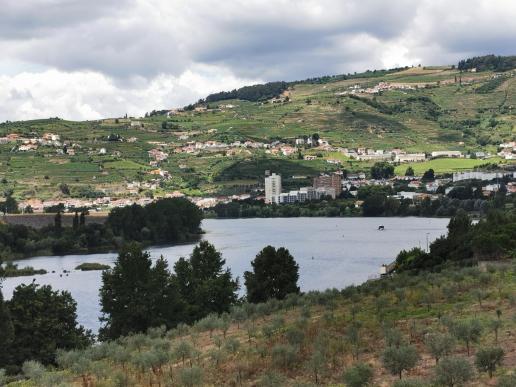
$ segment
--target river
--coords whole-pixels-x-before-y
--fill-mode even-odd
[[[242,278],[243,272],[251,268],[250,262],[262,248],[268,245],[287,247],[300,265],[300,286],[303,291],[345,287],[351,284],[359,284],[378,274],[381,264],[391,262],[400,250],[415,247],[426,248],[427,243],[446,233],[447,218],[288,218],[204,220],[201,226],[205,232],[203,238],[216,246],[222,253],[234,276]],[[6,299],[10,298],[15,287],[21,284],[28,284],[34,281],[39,284],[49,284],[55,289],[68,290],[77,302],[78,322],[97,333],[99,325],[100,310],[98,293],[101,285],[101,271],[84,272],[73,270],[78,265],[85,262],[97,262],[112,265],[116,257],[116,253],[35,257],[16,262],[21,267],[28,266],[49,271],[46,275],[10,278],[3,280],[2,290]],[[163,255],[171,266],[181,256],[188,256],[194,247],[194,244],[148,247],[153,260]],[[377,231],[379,225],[385,225],[385,231]]]

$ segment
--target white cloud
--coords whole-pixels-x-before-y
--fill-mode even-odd
[[[455,63],[463,57],[490,53],[515,55],[516,27],[516,3],[512,0],[391,0],[187,0],[3,0],[0,15],[0,76],[7,89],[0,90],[0,119],[33,118],[49,114],[78,119],[143,111],[189,103],[213,91],[230,89],[251,80],[292,80],[321,75],[342,73],[403,65]],[[9,93],[19,89],[27,90],[31,93]]]
[[[167,108],[184,105],[188,101],[194,101],[211,92],[219,91],[221,87],[231,89],[263,81],[257,80],[236,78],[227,69],[206,65],[193,65],[191,69],[187,70],[178,77],[164,74],[159,75],[150,81],[135,78],[128,88],[118,85],[112,79],[100,73],[88,71],[64,72],[53,69],[37,73],[24,72],[13,76],[0,76],[0,120],[20,120],[36,118],[58,117],[78,120],[97,119],[105,117],[121,116],[125,114],[139,116],[154,109]]]

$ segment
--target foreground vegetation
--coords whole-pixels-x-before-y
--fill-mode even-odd
[[[25,285],[16,288],[11,301],[3,302],[0,295],[0,327],[5,333],[0,339],[0,366],[6,366],[10,375],[4,378],[14,386],[117,386],[276,385],[305,386],[327,384],[352,386],[383,385],[409,386],[514,385],[516,360],[512,355],[516,349],[513,333],[516,326],[516,244],[516,218],[509,212],[493,212],[474,226],[466,213],[460,212],[450,221],[448,235],[433,242],[428,253],[416,249],[400,253],[395,264],[395,274],[356,286],[302,294],[297,284],[299,267],[287,249],[268,246],[258,253],[244,277],[247,298],[238,299],[239,280],[234,280],[220,253],[208,242],[201,242],[188,258],[181,258],[170,272],[164,258],[155,262],[134,243],[121,251],[114,267],[102,273],[101,299],[103,325],[99,338],[103,341],[92,345],[92,334],[77,326],[75,304],[68,292],[54,292],[49,286]]]
[[[503,265],[490,266],[484,271],[477,268],[451,269],[438,273],[415,276],[402,274],[338,291],[312,292],[302,296],[292,295],[282,301],[274,300],[260,304],[243,304],[232,308],[230,313],[209,316],[190,326],[181,325],[174,329],[154,328],[143,334],[137,334],[102,343],[86,349],[58,353],[56,368],[47,369],[33,361],[24,363],[23,372],[28,381],[14,382],[12,386],[52,386],[65,385],[88,386],[147,386],[154,385],[185,386],[212,385],[307,386],[321,384],[356,386],[375,385],[428,386],[485,385],[492,380],[498,380],[498,386],[514,386],[516,361],[511,354],[516,348],[512,333],[516,328],[515,306],[516,265],[510,261]]]

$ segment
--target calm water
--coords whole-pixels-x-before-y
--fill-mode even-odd
[[[447,219],[423,218],[279,218],[267,219],[204,220],[202,226],[206,233],[203,238],[214,244],[221,251],[234,276],[242,277],[244,271],[251,269],[250,262],[263,247],[269,244],[278,247],[283,246],[288,248],[300,265],[300,285],[302,290],[322,290],[333,287],[342,288],[351,284],[358,284],[377,274],[381,264],[391,262],[400,250],[419,246],[425,249],[428,235],[429,242],[446,233]],[[10,298],[14,288],[20,284],[35,281],[40,284],[49,284],[55,289],[69,290],[78,304],[78,319],[81,324],[94,331],[98,331],[100,311],[98,293],[101,283],[101,271],[80,272],[73,269],[82,262],[94,262],[113,264],[117,254],[72,255],[55,257],[41,256],[17,262],[20,266],[32,266],[38,269],[46,269],[50,274],[31,277],[20,277],[7,279],[2,283],[4,298]],[[189,256],[194,244],[165,247],[153,247],[148,249],[155,260],[162,254],[171,266],[180,256]],[[385,231],[376,231],[379,224],[385,225]],[[63,274],[63,270],[71,271],[69,275]]]

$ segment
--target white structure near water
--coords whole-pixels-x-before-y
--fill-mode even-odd
[[[275,174],[277,173],[273,173],[265,178],[265,203],[278,203],[278,199],[282,191],[281,175]]]

